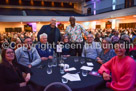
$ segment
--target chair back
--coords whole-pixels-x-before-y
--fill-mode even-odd
[[[72,91],[70,87],[65,84],[64,84],[60,82],[54,82],[50,84],[43,90],[46,91]]]

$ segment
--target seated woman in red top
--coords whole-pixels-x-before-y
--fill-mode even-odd
[[[103,75],[104,80],[110,80],[111,77],[112,79],[112,81],[106,83],[107,87],[108,87],[114,90],[115,91],[136,91],[135,86],[136,88],[136,62],[130,57],[126,55],[127,47],[126,49],[126,42],[122,40],[119,40],[116,44],[115,42],[114,48],[115,46],[115,52],[117,56],[114,57],[110,60],[102,65],[98,71],[101,75]],[[125,44],[124,46],[121,45]],[[110,74],[111,71],[111,76]]]
[[[28,69],[28,68],[21,65],[16,62],[15,58],[15,54],[13,50],[9,48],[5,49],[2,52],[2,63],[0,65],[0,91],[32,91],[30,90],[35,91],[30,87],[32,87],[29,83],[28,85],[31,76],[30,73],[30,69]]]

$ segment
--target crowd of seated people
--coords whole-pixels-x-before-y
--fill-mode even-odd
[[[85,43],[90,43],[87,41],[94,41],[91,43],[93,43],[97,42],[102,43],[103,39],[107,38],[106,37],[110,38],[110,43],[114,44],[116,42],[120,39],[128,41],[129,43],[133,43],[134,45],[133,41],[136,37],[136,29],[129,28],[125,29],[121,29],[121,28],[117,30],[113,29],[105,29],[101,30],[103,29],[88,30],[89,33],[92,34],[93,38],[91,39],[92,38],[88,38],[87,34],[86,37],[84,44]],[[19,33],[15,32],[10,32],[12,33],[6,33],[0,34],[1,35],[0,38],[0,47],[2,50],[3,45],[2,45],[4,42],[6,46],[8,43],[15,42],[10,45],[16,50],[19,47],[24,43],[24,39],[27,37],[30,37],[32,41],[32,43],[38,43],[37,32],[23,32]],[[95,55],[97,55],[93,58],[91,57],[92,55],[90,56],[91,55],[85,52],[88,52],[84,49],[86,48],[82,48],[82,53],[81,53],[83,57],[88,57],[94,59],[96,59],[98,57],[99,53],[96,51],[97,53],[92,54]],[[75,51],[71,52],[69,52],[73,49],[70,49],[66,50],[66,48],[63,48],[62,56],[63,55],[70,55]],[[64,46],[65,45],[69,43],[71,43],[70,38],[68,37],[71,37],[67,35],[68,39],[67,41],[67,38],[62,38],[62,42],[64,42]],[[133,50],[135,50],[134,47]],[[1,49],[0,51],[1,53]],[[130,54],[132,54],[131,52]],[[18,45],[19,44],[21,45]],[[19,46],[16,46],[17,45]],[[52,49],[51,50],[52,52]],[[39,51],[38,52],[39,54]]]
[[[119,39],[119,32],[117,31],[115,31],[115,33],[111,38],[112,43],[114,43],[118,41]]]
[[[133,57],[134,57],[135,60],[136,58],[136,38],[132,41],[133,43],[133,47],[131,46],[129,50],[129,54]]]
[[[103,65],[101,67],[98,72],[102,75],[103,75],[104,80],[108,80],[112,77],[112,81],[111,83],[107,83],[107,86],[113,89],[114,90],[121,90],[130,91],[134,89],[135,73],[134,69],[136,68],[134,59],[136,58],[136,29],[132,29],[128,28],[126,29],[120,29],[116,30],[108,29],[97,29],[89,31],[87,35],[85,35],[87,39],[84,41],[81,56],[90,58]],[[0,72],[5,73],[3,74],[0,73],[0,85],[1,85],[0,89],[9,89],[7,88],[9,87],[6,88],[6,84],[10,87],[17,90],[18,91],[28,91],[24,89],[30,89],[31,86],[28,86],[27,82],[29,82],[30,78],[30,72],[29,75],[27,70],[28,70],[32,67],[38,65],[41,61],[45,61],[49,59],[53,59],[53,53],[56,52],[55,48],[50,47],[47,40],[49,36],[45,33],[40,34],[39,37],[39,42],[37,36],[37,32],[23,32],[19,33],[13,32],[11,33],[6,33],[0,34],[0,46],[2,50],[3,48],[2,54],[2,61],[0,65]],[[73,51],[69,46],[67,49],[67,45],[71,45],[70,36],[66,34],[67,35],[64,35],[61,41],[62,43],[63,41],[63,46],[61,55],[63,55],[67,57],[71,56]],[[117,48],[114,49],[110,46],[118,44],[119,45],[123,43],[131,44],[129,51],[125,49]],[[17,67],[20,72],[24,71],[28,75],[25,77],[21,76],[20,78],[16,73],[16,69],[13,68]],[[10,78],[8,78],[9,73],[13,71],[15,76],[10,76]],[[4,47],[10,44],[11,43],[12,43],[10,47],[12,48],[4,49]],[[8,68],[12,69],[8,73]],[[122,74],[122,69],[126,70]],[[32,44],[36,44],[37,45],[32,47]],[[7,79],[11,79],[11,82],[7,82],[9,81]],[[23,68],[23,69],[27,68],[26,71],[21,69]],[[112,45],[107,47],[107,45],[110,45],[111,43]],[[15,65],[14,63],[14,59],[16,63]],[[112,75],[111,77],[110,74],[111,71]],[[11,84],[15,84],[16,85],[11,85]],[[20,46],[16,45],[20,44]],[[13,80],[14,83],[12,83]],[[122,68],[117,68],[120,67]]]
[[[88,30],[90,36],[86,35],[86,38],[84,42],[84,47],[82,49],[81,57],[88,57],[93,59],[98,60],[98,59],[102,61],[102,57],[101,59],[100,55],[107,55],[109,49],[100,48],[98,49],[95,48],[87,49],[93,45],[98,44],[97,46],[102,46],[100,45],[104,43],[103,41],[110,43],[108,44],[113,44],[117,42],[120,39],[125,40],[132,44],[134,48],[132,48],[130,48],[129,54],[135,58],[135,52],[134,52],[135,48],[135,43],[134,41],[136,37],[136,29],[129,28],[125,29],[121,29],[121,28],[117,30],[113,29],[103,29]],[[3,44],[3,42],[5,47],[7,45],[11,43],[13,44],[9,45],[17,51],[22,44],[24,44],[24,42],[25,38],[30,37],[32,42],[33,43],[38,44],[42,44],[41,41],[45,41],[45,45],[47,41],[48,42],[49,41],[45,39],[47,38],[41,38],[39,42],[37,36],[37,32],[22,32],[18,33],[16,32],[12,32],[10,33],[6,33],[0,34],[0,47],[2,50]],[[74,52],[73,49],[69,48],[65,48],[67,44],[71,44],[70,37],[71,36],[66,35],[64,36],[63,36],[62,40],[64,47],[62,50],[62,55],[66,55],[68,56],[73,55]],[[44,52],[48,51],[49,52],[44,54],[48,54],[45,56],[48,57],[52,59],[53,54],[54,53],[52,52],[56,50],[50,49],[49,49]],[[45,60],[43,56],[42,50],[41,52],[38,48],[38,46],[36,46],[37,51],[41,58]],[[85,44],[90,45],[90,46],[85,47]],[[133,52],[132,54],[131,49],[133,49],[134,54]],[[103,59],[105,61],[110,59]],[[109,39],[111,41],[109,41],[105,39]],[[103,63],[99,61],[97,61],[100,63]],[[109,50],[112,51],[112,50],[113,49]],[[46,61],[48,59],[47,57]],[[1,53],[1,49],[0,51]],[[102,53],[101,51],[102,49]],[[107,54],[106,52],[107,50]],[[92,38],[89,38],[90,37]],[[18,45],[19,44],[21,45]],[[50,55],[52,56],[49,56]],[[111,57],[112,59],[112,56]]]

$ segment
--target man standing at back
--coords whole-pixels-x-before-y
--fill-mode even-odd
[[[67,28],[65,32],[66,32],[66,36],[67,34],[70,38],[70,42],[71,42],[73,46],[74,43],[75,47],[76,48],[71,48],[72,50],[72,54],[70,55],[75,56],[76,56],[78,52],[78,56],[81,56],[83,45],[83,38],[82,33],[84,33],[87,37],[88,33],[80,24],[76,23],[76,20],[74,16],[71,16],[69,19],[70,24]]]
[[[61,36],[60,31],[56,26],[56,19],[54,18],[52,18],[49,25],[43,25],[42,27],[38,33],[37,38],[38,36],[38,41],[39,39],[39,35],[45,33],[48,35],[48,40],[47,41],[52,44],[55,43],[55,44],[59,41],[61,40]]]

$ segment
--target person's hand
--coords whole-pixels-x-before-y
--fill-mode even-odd
[[[48,58],[46,57],[41,57],[42,62],[43,61],[48,60]]]
[[[29,63],[28,68],[31,68],[33,66],[30,64]]]
[[[102,60],[98,57],[95,59],[100,60]]]
[[[66,55],[66,57],[70,57],[70,55]]]
[[[97,60],[98,63],[103,64],[103,60],[99,59],[101,60]]]
[[[49,59],[53,59],[53,56],[49,56]]]
[[[23,72],[22,71],[22,75],[24,79],[26,78],[27,74]]]
[[[30,73],[27,73],[26,78],[25,76],[25,81],[28,82],[29,81],[31,77]]]
[[[106,87],[110,88],[110,86],[111,82],[106,82]]]
[[[18,85],[21,87],[25,87],[27,83],[25,82],[23,82]]]
[[[98,63],[103,64],[103,60],[102,60],[98,57],[96,58]]]
[[[103,72],[103,79],[106,80],[110,80],[111,76],[105,72]]]

